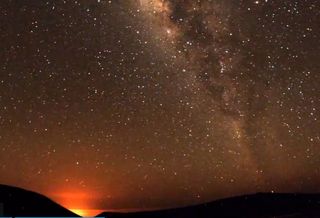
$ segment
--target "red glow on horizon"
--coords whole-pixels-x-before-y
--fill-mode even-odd
[[[76,209],[70,208],[69,210],[78,215],[84,217],[94,217],[102,213],[103,211],[104,213],[104,210],[92,209]]]
[[[76,214],[83,217],[93,217],[100,214],[101,213],[105,211],[94,207],[94,201],[97,197],[97,195],[93,193],[84,191],[75,191],[71,190],[69,191],[65,191],[55,192],[53,195],[54,200],[55,200],[64,207]]]

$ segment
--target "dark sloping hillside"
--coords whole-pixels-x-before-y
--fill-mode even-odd
[[[0,216],[35,216],[37,217],[42,216],[51,217],[55,216],[64,217],[68,216],[74,217],[78,217],[77,215],[59,205],[46,197],[36,193],[22,189],[8,186],[4,185],[0,185],[0,205],[1,203],[4,211],[0,211]]]
[[[320,218],[320,195],[316,194],[264,194],[260,193],[260,194],[237,197],[216,201],[209,203],[196,206],[158,211],[150,212],[128,213],[104,213],[100,215],[110,218],[213,218],[226,217],[249,218],[269,218],[278,217],[285,218],[283,217],[298,218]]]

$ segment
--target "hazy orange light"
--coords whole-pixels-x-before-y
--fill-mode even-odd
[[[76,214],[83,217],[88,216],[90,216],[87,212],[86,210],[82,209],[71,209],[69,210]]]
[[[88,193],[84,191],[76,191],[70,190],[72,191],[64,191],[56,192],[54,195],[54,199],[60,204],[74,213],[83,217],[93,217],[104,211],[100,210],[94,209],[94,200],[97,196],[92,193]]]
[[[103,210],[87,209],[72,209],[72,208],[69,210],[76,214],[83,217],[93,217],[98,215],[102,213],[103,212],[104,212]]]

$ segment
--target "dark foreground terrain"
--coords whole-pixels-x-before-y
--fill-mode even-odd
[[[157,211],[148,212],[126,213],[110,213],[106,212],[98,216],[110,218],[213,218],[228,217],[251,218],[320,218],[320,194],[274,194],[260,193],[258,194],[231,198],[195,206]],[[77,215],[57,204],[46,197],[39,194],[22,189],[3,185],[0,185],[0,216],[17,216],[48,217],[77,217]]]
[[[144,212],[123,214],[111,213],[104,213],[100,215],[110,218],[221,218],[219,217],[249,218],[320,218],[320,194],[269,194],[259,193],[259,194],[237,197],[216,201],[209,203],[196,206],[152,212]]]
[[[21,216],[50,217],[56,216],[63,217],[77,217],[77,215],[59,205],[46,197],[36,193],[22,189],[8,186],[4,185],[0,185],[0,216]]]

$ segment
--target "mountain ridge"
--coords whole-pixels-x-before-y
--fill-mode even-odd
[[[214,218],[235,217],[244,218],[283,218],[287,217],[294,218],[316,218],[320,217],[320,194],[286,193],[256,193],[256,194],[233,197],[214,201],[202,204],[177,208],[150,211],[125,213],[115,212],[103,212],[96,217],[117,218]],[[19,216],[22,217],[80,217],[45,196],[35,192],[20,188],[6,185],[0,185],[0,204],[2,204],[3,208],[0,207],[0,216],[15,217]]]
[[[2,204],[2,211],[0,211],[0,216],[7,216],[11,217],[22,216],[26,217],[27,216],[40,217],[38,216],[46,217],[50,217],[54,216],[59,217],[79,217],[79,216],[65,208],[60,205],[47,197],[41,194],[21,188],[11,186],[7,185],[0,185],[0,204]]]
[[[125,213],[111,213],[105,212],[98,215],[99,217],[118,218],[194,218],[205,218],[232,217],[255,218],[262,217],[260,218],[282,217],[303,218],[308,217],[313,218],[320,217],[320,194],[287,193],[264,193],[260,192],[252,195],[246,195],[228,198],[202,204],[177,208],[152,211]]]

